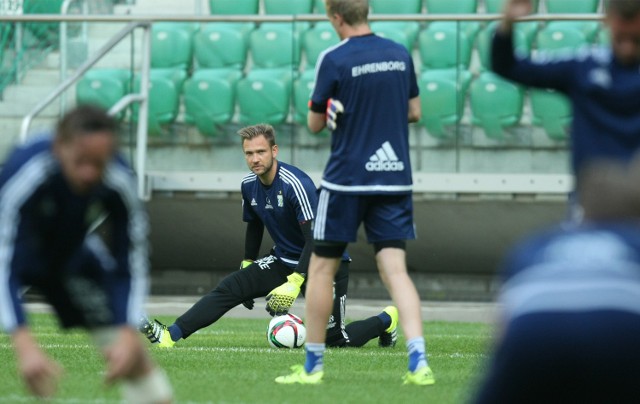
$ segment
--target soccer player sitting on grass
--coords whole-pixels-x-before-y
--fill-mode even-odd
[[[241,129],[238,133],[242,138],[242,146],[247,164],[252,173],[243,178],[241,188],[242,194],[243,220],[247,223],[244,258],[239,269],[226,277],[208,294],[204,296],[168,327],[157,320],[144,319],[140,329],[151,342],[161,347],[171,347],[178,341],[215,322],[231,309],[240,304],[252,310],[254,303],[253,299],[267,296],[266,310],[273,316],[287,313],[290,309],[304,285],[313,242],[311,229],[317,206],[317,193],[312,180],[300,169],[277,160],[278,151],[274,130],[270,125],[261,124]],[[328,323],[328,345],[336,347],[358,347],[377,337],[381,347],[395,346],[397,338],[398,311],[394,306],[387,307],[379,314],[363,320],[352,322],[345,326],[345,311],[348,283],[348,269],[349,257],[345,255],[341,261],[341,268],[336,277],[333,311]],[[258,259],[265,226],[275,244],[269,255]]]
[[[499,298],[502,316],[494,354],[487,375],[474,401],[478,404],[513,403],[638,403],[638,385],[640,352],[640,238],[640,160],[628,166],[618,161],[592,161],[578,176],[578,188],[585,214],[584,221],[576,226],[555,228],[530,237],[517,245],[506,261]]]
[[[172,401],[172,389],[164,372],[153,364],[136,330],[148,284],[147,232],[148,228],[146,213],[136,194],[135,181],[131,170],[116,153],[117,123],[102,110],[88,106],[82,106],[67,113],[59,122],[55,135],[36,139],[15,149],[9,156],[0,175],[0,321],[4,329],[11,334],[20,373],[31,393],[40,397],[50,397],[55,393],[62,368],[45,354],[36,341],[27,324],[20,300],[19,289],[31,285],[52,305],[62,328],[81,327],[88,329],[107,362],[106,383],[122,381],[124,398],[131,403],[167,403]],[[88,232],[93,223],[103,215],[108,215],[105,234],[101,236]]]

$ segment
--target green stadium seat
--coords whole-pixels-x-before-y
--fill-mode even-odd
[[[308,105],[315,80],[315,71],[311,70],[307,70],[301,74],[301,76],[294,82],[293,91],[294,121],[301,125],[306,126],[307,121]]]
[[[271,24],[264,24],[260,27],[252,32],[250,36],[250,49],[254,68],[294,68],[299,64],[301,50],[299,36],[291,28],[291,24],[284,23],[287,27]]]
[[[157,22],[152,25],[156,28],[162,28],[179,29],[187,31],[192,36],[199,31],[200,27],[200,23],[184,22]]]
[[[316,23],[316,25],[304,33],[302,42],[306,60],[306,69],[313,69],[321,52],[338,43],[340,39],[330,23],[326,22]]]
[[[113,69],[94,69],[86,72],[82,79],[79,80],[76,86],[76,100],[77,104],[89,104],[96,105],[106,110],[110,109],[113,106],[122,98],[130,92],[130,84],[131,72],[127,70]],[[126,111],[122,111],[115,117],[121,121],[126,114]]]
[[[183,91],[185,111],[185,122],[196,126],[201,134],[209,136],[215,136],[221,133],[219,126],[230,122],[234,114],[235,104],[235,88],[237,83],[242,76],[242,72],[230,69],[202,69],[197,71],[185,82]]]
[[[35,36],[36,41],[46,41],[48,44],[56,46],[58,45],[59,32],[59,22],[31,22],[24,24],[24,27]],[[22,9],[24,14],[60,14],[62,5],[64,0],[24,0],[22,3]],[[28,38],[24,38],[25,42]]]
[[[547,0],[546,4],[548,13],[563,13],[567,14],[582,13],[596,13],[600,2],[599,0]],[[548,26],[556,28],[562,27],[569,28],[571,27],[576,28],[584,33],[587,41],[592,42],[596,40],[596,36],[600,26],[599,21],[551,21]]]
[[[600,0],[546,0],[546,4],[547,12],[552,13],[563,13],[567,14],[574,13],[596,13],[600,2]]]
[[[432,14],[475,14],[477,7],[477,0],[458,0],[454,1],[450,0],[426,0],[427,13]],[[481,27],[481,23],[474,21],[463,21],[458,23],[469,38],[473,40]],[[452,22],[443,21],[445,22],[435,22],[430,25],[449,24]]]
[[[549,24],[538,32],[536,39],[537,49],[541,51],[556,52],[572,52],[581,47],[587,45],[588,42],[584,33],[574,26],[553,25]]]
[[[550,90],[530,90],[530,99],[534,124],[543,128],[550,139],[560,141],[568,140],[569,130],[572,120],[572,111],[570,103],[566,96],[557,92]]]
[[[369,0],[370,6],[373,13],[384,14],[420,14],[422,11],[422,0]]]
[[[264,6],[266,14],[308,14],[312,13],[313,5],[313,0],[264,0]]]
[[[274,125],[284,123],[289,113],[291,92],[290,78],[284,71],[281,77],[276,77],[272,74],[261,70],[252,70],[247,76],[239,81],[237,85],[237,103],[239,111],[239,120],[241,124],[251,125],[259,123],[266,123]]]
[[[178,92],[181,92],[184,83],[188,76],[188,72],[184,69],[176,68],[152,68],[150,72],[150,78],[165,78],[171,80],[174,84]]]
[[[152,26],[151,64],[152,68],[179,68],[186,69],[190,68],[192,61],[192,33],[182,28],[173,26],[169,24],[164,24],[159,26]]]
[[[420,30],[420,25],[418,22],[406,21],[376,21],[371,23],[372,31],[382,36],[403,44],[408,50],[412,50],[418,34]],[[422,7],[422,0],[371,0],[370,3],[372,13],[383,14],[417,14],[421,13]],[[402,35],[393,31],[397,31],[405,35],[406,39],[402,41]]]
[[[326,11],[325,4],[324,0],[315,0],[314,3],[314,12],[318,14],[326,14]]]
[[[422,65],[429,69],[434,69],[449,68],[461,66],[467,68],[470,62],[472,47],[471,42],[465,33],[457,30],[457,24],[453,23],[443,23],[438,25],[432,24],[419,34],[419,47]]]
[[[152,135],[157,135],[163,133],[163,126],[173,123],[177,116],[179,104],[179,92],[174,83],[170,78],[164,77],[155,77],[152,75],[149,82],[148,119],[148,133]],[[139,104],[134,102],[132,110],[133,111],[132,118],[135,123],[138,119]],[[140,77],[138,74],[134,81],[134,91],[139,91],[140,85]]]
[[[425,1],[427,13],[434,14],[472,14],[476,13],[478,0],[426,0]]]
[[[481,67],[484,69],[490,69],[490,62],[491,42],[494,34],[499,22],[493,21],[482,30],[478,35],[476,41],[476,49],[478,50]],[[515,47],[518,53],[529,55],[531,51],[532,45],[523,29],[517,24],[514,31],[514,37]]]
[[[410,51],[412,50],[416,41],[420,28],[419,22],[403,21],[375,21],[370,24],[372,31],[378,35],[395,41],[402,44]]]
[[[201,31],[196,34],[193,41],[194,53],[198,68],[220,68],[227,67],[231,68],[242,69],[245,65],[247,57],[247,44],[240,31],[226,25],[214,24],[210,24],[203,27]]]
[[[209,0],[210,12],[212,14],[216,14],[231,15],[235,14],[242,15],[246,15],[250,14],[257,15],[259,12],[259,0]]]
[[[524,93],[522,88],[509,81],[503,79],[493,73],[488,72],[484,72],[471,84],[470,93],[470,98],[473,124],[482,127],[487,137],[498,139],[504,138],[504,129],[519,124],[522,114]]]
[[[488,13],[498,14],[502,12],[505,0],[484,0],[487,14]],[[534,14],[537,12],[539,4],[539,0],[533,0],[533,6],[532,10]]]
[[[422,116],[420,122],[431,136],[438,138],[449,138],[453,132],[451,128],[456,126],[462,118],[468,85],[472,75],[467,71],[461,71],[461,75],[454,69],[447,70],[430,70],[421,74],[418,81],[420,92]]]

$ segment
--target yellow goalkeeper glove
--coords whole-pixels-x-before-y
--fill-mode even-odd
[[[255,301],[252,299],[250,299],[243,302],[242,303],[243,306],[250,310],[254,308]],[[249,266],[249,265],[253,264],[254,261],[250,260],[243,260],[240,265],[239,269],[243,269]]]
[[[273,289],[266,297],[267,302],[266,309],[271,316],[283,315],[287,313],[293,304],[300,292],[300,288],[305,279],[302,275],[296,272],[294,272],[287,277],[287,282]]]

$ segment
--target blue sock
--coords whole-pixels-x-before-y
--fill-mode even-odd
[[[305,346],[306,358],[304,367],[306,372],[310,374],[311,373],[323,370],[323,357],[325,349],[325,343],[306,343]]]
[[[386,329],[390,327],[392,322],[391,316],[387,313],[383,311],[379,314],[376,316],[382,321],[385,328]]]
[[[409,362],[408,367],[409,371],[414,372],[419,369],[428,365],[426,355],[425,341],[423,337],[417,337],[407,341],[406,344],[408,350]]]
[[[182,338],[183,334],[181,329],[180,329],[175,323],[168,327],[168,328],[171,338],[174,342],[179,340]]]

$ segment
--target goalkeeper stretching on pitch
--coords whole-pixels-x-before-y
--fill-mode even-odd
[[[224,278],[217,287],[198,301],[186,312],[175,320],[174,324],[167,326],[156,320],[150,321],[145,319],[141,326],[141,330],[151,342],[161,347],[172,347],[175,342],[188,337],[195,332],[214,323],[228,311],[242,302],[249,310],[253,308],[255,298],[266,297],[266,309],[272,316],[284,314],[288,312],[304,285],[313,242],[312,225],[317,205],[317,198],[315,186],[310,178],[296,167],[280,162],[276,159],[278,152],[273,127],[263,124],[244,128],[239,131],[246,161],[252,173],[244,177],[242,184],[243,219],[247,224],[244,259],[239,270]],[[335,279],[335,295],[333,309],[327,328],[327,345],[337,347],[350,346],[355,347],[362,346],[372,339],[379,338],[379,345],[383,347],[394,346],[397,338],[398,310],[391,305],[375,316],[345,325],[344,318],[348,279],[348,266],[349,258],[345,255]],[[276,244],[270,255],[257,259],[265,227]]]

